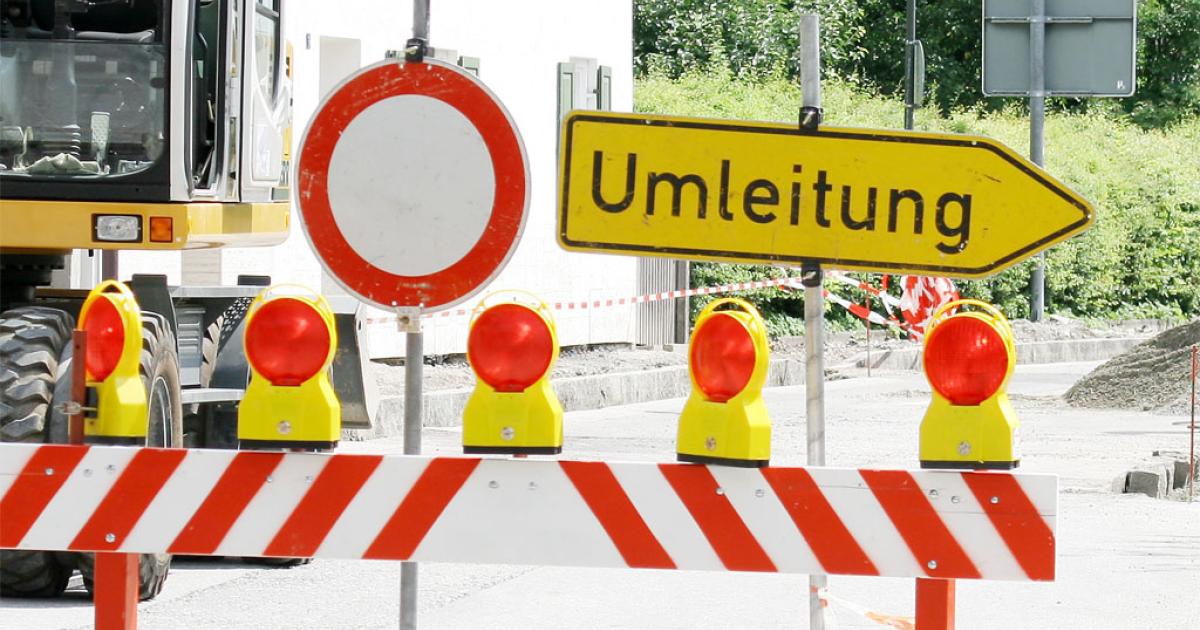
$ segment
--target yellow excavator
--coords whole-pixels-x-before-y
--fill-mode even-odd
[[[70,399],[71,332],[88,287],[57,287],[72,258],[102,261],[100,276],[118,278],[116,251],[125,250],[173,250],[265,246],[281,243],[289,234],[289,147],[291,140],[291,55],[284,38],[285,0],[0,0],[0,440],[55,443],[67,441],[65,405]],[[145,446],[237,449],[236,411],[250,374],[242,346],[245,308],[270,280],[267,276],[239,276],[237,286],[169,286],[165,275],[135,275],[127,281],[143,312],[141,373],[149,401]],[[6,549],[0,552],[0,595],[53,597],[62,593],[76,569],[90,591],[94,561],[90,555]],[[332,373],[346,428],[369,427],[374,409],[373,387],[360,346],[361,320],[356,318],[356,304],[335,305],[339,345]],[[156,596],[166,578],[170,556],[143,556],[140,574],[142,599]]]

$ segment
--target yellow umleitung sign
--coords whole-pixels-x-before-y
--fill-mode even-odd
[[[781,124],[574,111],[564,123],[560,164],[558,240],[565,249],[710,260],[780,263],[814,262],[843,269],[973,277],[991,275],[1088,228],[1094,219],[1091,204],[1036,166],[994,140],[976,136],[825,127],[812,132]]]

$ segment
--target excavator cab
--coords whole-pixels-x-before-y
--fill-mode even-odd
[[[289,189],[286,139],[290,138],[291,114],[290,69],[283,34],[283,0],[1,0],[0,15],[0,247],[6,250],[131,249],[177,249],[231,245],[265,245],[281,242],[287,235]],[[156,234],[151,230],[150,217],[160,217]]]
[[[99,250],[103,276],[117,278],[117,250],[174,250],[275,245],[288,237],[290,216],[291,64],[285,33],[286,0],[0,0],[0,441],[66,442],[65,403],[70,401],[71,335],[90,287],[51,286],[52,276],[72,256],[92,257]],[[147,392],[147,428],[138,444],[163,447],[238,448],[237,409],[251,375],[242,345],[247,307],[271,281],[267,276],[240,276],[236,286],[169,286],[164,275],[133,275],[126,283],[140,310],[140,377]],[[361,308],[344,300],[333,306],[338,345],[330,373],[345,428],[370,428],[375,409],[374,389],[365,355]],[[0,596],[55,596],[61,593],[76,569],[91,589],[92,555],[0,549]],[[165,579],[170,557],[143,556],[140,572],[142,599],[156,596]]]

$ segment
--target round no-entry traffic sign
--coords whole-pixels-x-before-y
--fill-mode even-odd
[[[478,79],[461,68],[433,60],[417,63],[386,61],[360,70],[337,86],[318,107],[301,141],[295,181],[297,205],[309,240],[328,273],[349,292],[380,307],[415,306],[433,310],[465,300],[495,277],[514,251],[523,227],[529,199],[529,171],[523,143],[512,119],[498,99]]]

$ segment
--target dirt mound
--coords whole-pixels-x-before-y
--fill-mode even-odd
[[[1076,383],[1065,395],[1066,401],[1075,406],[1097,408],[1123,408],[1174,414],[1188,413],[1190,403],[1190,346],[1200,343],[1200,319],[1190,323],[1172,328],[1110,360]]]

